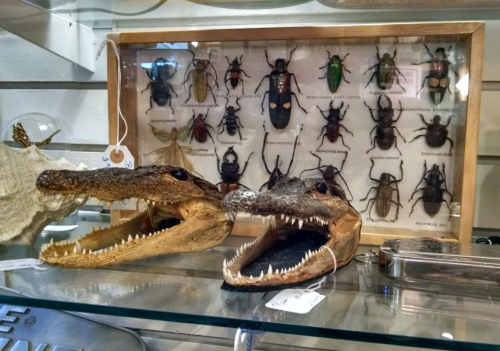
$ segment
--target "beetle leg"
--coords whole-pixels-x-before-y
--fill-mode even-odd
[[[417,136],[410,141],[410,143],[419,138],[420,137],[424,137],[427,135],[423,134],[421,134]],[[427,128],[421,128],[416,130],[415,131],[426,129]]]
[[[348,148],[349,151],[350,149],[350,147],[345,144],[342,134],[339,133],[339,136],[341,140],[343,145]]]
[[[451,138],[447,137],[446,140],[448,140],[450,143],[450,147],[449,152],[451,155],[451,152],[454,146],[453,142]]]
[[[265,134],[263,142],[262,152],[261,156],[266,170],[268,173],[268,174],[272,174],[272,173],[268,168],[265,157],[265,149],[267,138],[269,134],[265,129],[265,121],[263,125]],[[258,190],[262,189],[263,186],[267,184],[267,182]]]
[[[448,60],[449,64],[449,67],[450,65],[452,69],[456,76],[458,77],[459,75],[456,71],[452,63]]]
[[[185,88],[185,83],[188,82],[190,76],[193,70],[190,70],[188,74],[184,81],[182,83],[184,86],[184,90]]]
[[[414,132],[423,130],[427,130],[429,128],[425,127],[421,127],[423,128],[419,128],[413,131]],[[416,139],[415,137],[412,141]],[[422,136],[426,136],[424,135],[419,135]]]
[[[150,108],[146,111],[146,115],[153,107],[153,96],[150,96]]]
[[[431,57],[432,59],[433,57],[433,55],[425,43],[424,42],[424,47],[425,47],[428,53]]]
[[[264,79],[269,78],[270,78],[270,75],[267,75],[263,77],[261,81],[257,87],[254,92],[254,94],[256,94],[261,85],[264,80]]]
[[[208,136],[212,139],[213,143],[215,144],[214,140],[212,136],[208,130],[208,128],[206,131]],[[209,127],[213,129],[212,127],[205,123],[206,127]]]
[[[402,114],[403,110],[400,99],[399,101],[400,109],[396,109],[399,110],[399,114],[398,117],[391,123],[396,123],[400,118]]]
[[[289,75],[293,77],[295,83],[298,91],[299,91],[300,94],[302,94],[302,93],[299,86],[298,85],[295,74],[293,73],[289,73]]]
[[[346,109],[345,109],[343,114],[341,116],[339,120],[340,121],[342,121],[344,118],[346,114],[349,107],[349,105],[347,105]],[[342,100],[342,104],[343,106],[343,102]]]
[[[250,76],[242,69],[239,70],[244,73],[246,77],[251,78],[251,76]]]
[[[299,136],[303,129],[303,125],[301,125],[301,128],[295,140],[294,147],[291,160],[290,161],[288,169],[286,173],[287,176],[290,172],[291,167],[293,163],[295,154],[298,141]]]
[[[327,66],[329,62],[328,62],[323,66],[318,68],[318,69],[322,69],[326,67]],[[326,78],[326,73],[325,76]],[[322,79],[321,77],[320,79]]]
[[[345,82],[350,84],[350,82],[345,79],[345,76],[343,72],[340,74],[342,74],[342,78]],[[351,73],[347,68],[343,67],[345,71],[349,72],[350,73]]]
[[[367,84],[366,84],[365,88],[369,87],[368,86],[372,81],[377,73],[377,71],[374,71],[374,72],[371,77]]]
[[[395,147],[398,151],[400,154],[401,157],[402,155],[402,154],[398,147],[397,146],[397,138],[398,137],[394,136],[394,143]]]
[[[292,93],[290,94],[294,96],[299,107],[306,113],[308,113],[300,104],[300,102],[299,102],[297,97],[295,93],[294,92],[290,92]]]
[[[231,78],[228,78],[224,80],[224,83],[227,90],[227,94],[229,94],[229,90],[230,91],[227,85],[227,81],[231,80],[229,79]]]
[[[371,134],[372,134],[374,130],[376,130],[378,126],[376,125],[371,131],[369,134],[371,140]],[[371,145],[375,145],[374,139],[371,144]]]
[[[241,82],[242,88],[242,95],[244,95],[244,82],[242,78],[240,78],[242,77],[238,78]]]
[[[178,95],[177,94],[170,83],[167,83],[170,89],[176,96],[177,99],[178,97]]]
[[[398,133],[400,136],[404,141],[406,144],[406,140],[405,139],[401,134],[396,126],[392,126]]]
[[[319,79],[325,79],[327,77],[328,71],[326,71],[324,76],[322,77],[317,78]]]
[[[360,199],[360,201],[364,201],[368,199],[368,196],[373,189],[378,189],[378,187],[371,187],[368,192],[365,198],[364,199]],[[370,198],[365,209],[359,212],[362,213],[366,212],[370,203],[370,201],[374,200],[376,198]]]
[[[248,157],[247,161],[246,161],[242,171],[238,176],[238,179],[243,175],[246,169],[249,162],[249,160],[253,154],[255,152],[251,152]]]
[[[240,127],[237,127],[238,133],[241,141],[242,140],[247,140],[247,138],[242,138],[241,131],[240,132]]]
[[[411,65],[418,65],[432,63],[432,61],[422,61],[424,62],[416,63],[411,63]]]
[[[145,89],[144,88],[141,92],[142,95],[142,93],[150,88],[151,82],[149,82]]]
[[[348,201],[353,201],[353,199],[354,199],[352,194],[349,188],[347,183],[340,173],[340,170],[338,174],[338,175],[343,181],[351,197],[352,198]],[[347,152],[346,153],[347,155]]]
[[[261,103],[261,107],[262,109],[261,114],[265,113],[264,112],[264,108],[263,106],[266,95],[267,94],[269,94],[269,91],[266,91],[263,96],[262,102]]]
[[[325,128],[327,128],[326,124],[325,127],[324,125],[318,137],[317,138],[318,141],[323,134],[323,130],[324,132]]]
[[[187,99],[186,99],[184,103],[186,103],[190,100],[191,96],[191,91],[192,85],[190,85],[188,89],[189,94]]]
[[[397,74],[396,77],[396,81],[397,83],[404,92],[406,92],[405,88],[402,86],[401,85],[399,80],[399,76]],[[406,79],[401,73],[397,67],[396,68],[397,72],[406,80]]]
[[[210,72],[206,72],[207,76],[209,76],[213,79],[218,90],[219,90],[219,86],[217,80],[217,78],[213,76]],[[207,85],[208,87],[208,84]],[[213,86],[212,87],[213,89]]]
[[[419,198],[418,198],[413,205],[410,212],[409,217],[410,217],[413,212],[415,206],[419,200],[422,200],[423,202],[423,196]]]
[[[354,136],[353,133],[348,130],[344,125],[340,124],[338,125],[343,128],[344,128],[345,131],[349,133],[353,136]]]
[[[417,91],[417,95],[419,94],[422,89],[423,89],[425,85],[425,81],[431,77],[430,75],[429,75],[425,77],[422,83],[422,85],[418,92]]]
[[[266,181],[259,189],[259,192],[262,191],[262,190],[269,182],[270,181]]]
[[[209,90],[211,92],[215,105],[218,106],[215,96],[213,92],[212,86],[211,88],[207,83],[206,87],[208,91]]]
[[[379,63],[378,63],[374,65],[369,68],[365,71],[363,75],[365,74],[372,69],[379,66],[381,64]],[[373,77],[372,78],[373,80]]]
[[[172,99],[170,95],[168,101],[169,99],[169,107],[171,108],[172,112],[172,114],[175,114],[175,112],[171,104],[171,101]]]
[[[319,150],[322,145],[323,145],[325,137],[327,136],[327,133],[324,133],[323,136],[322,140],[320,144],[317,148],[316,150]],[[323,127],[326,128],[326,127],[327,126]],[[321,137],[321,134],[320,135]],[[319,137],[318,138],[319,140]]]

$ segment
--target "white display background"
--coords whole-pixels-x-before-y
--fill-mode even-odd
[[[401,204],[398,221],[394,223],[369,221],[366,211],[363,215],[364,225],[398,228],[450,231],[449,210],[443,202],[439,213],[433,218],[426,214],[420,200],[410,218],[409,213],[415,199],[422,196],[422,192],[417,193],[410,204],[408,200],[423,174],[425,160],[429,170],[434,163],[445,164],[448,188],[453,194],[454,148],[449,156],[449,141],[439,148],[430,148],[423,137],[409,143],[414,137],[426,131],[413,132],[424,126],[418,113],[422,113],[429,124],[435,114],[439,114],[445,124],[450,115],[454,116],[448,129],[450,138],[455,142],[457,125],[465,120],[466,101],[455,87],[458,80],[450,69],[451,93],[447,91],[442,103],[436,106],[432,102],[426,87],[417,95],[423,80],[429,74],[430,64],[415,66],[410,63],[431,60],[420,37],[379,38],[365,44],[352,44],[347,41],[304,41],[270,41],[199,43],[198,47],[189,46],[195,53],[197,59],[208,59],[208,53],[212,52],[211,61],[217,72],[220,90],[213,89],[219,106],[215,106],[210,91],[204,103],[198,103],[193,97],[185,104],[188,94],[182,84],[192,57],[190,51],[171,49],[146,49],[137,51],[137,81],[138,107],[139,165],[151,164],[155,158],[143,156],[151,151],[170,145],[155,138],[148,124],[169,131],[187,124],[194,112],[205,114],[209,106],[210,111],[206,122],[216,129],[223,116],[227,93],[223,80],[228,64],[225,55],[231,60],[243,54],[242,68],[251,78],[242,75],[245,86],[245,95],[241,90],[241,81],[236,89],[232,90],[229,82],[229,105],[235,106],[237,96],[242,109],[236,113],[245,128],[240,129],[244,140],[240,141],[238,134],[230,136],[225,132],[218,137],[211,131],[215,144],[209,138],[202,145],[193,139],[190,147],[209,150],[196,155],[188,155],[196,170],[213,184],[221,181],[216,168],[215,146],[220,159],[229,146],[233,146],[238,156],[241,170],[249,154],[254,152],[247,169],[239,182],[257,191],[268,178],[261,156],[264,134],[262,126],[264,120],[269,134],[265,154],[268,167],[272,170],[277,154],[283,160],[281,171],[286,172],[292,153],[294,141],[302,123],[305,127],[299,137],[299,143],[290,175],[298,177],[302,170],[317,167],[317,159],[311,155],[310,150],[322,157],[322,165],[340,166],[346,150],[350,152],[341,174],[347,182],[354,198],[351,204],[359,211],[365,209],[368,201],[362,201],[370,187],[378,185],[369,179],[370,157],[375,160],[372,176],[378,179],[383,171],[400,178],[399,163],[403,160],[404,179],[399,184]],[[264,49],[268,52],[270,63],[279,58],[289,59],[289,53],[296,46],[288,71],[295,74],[302,93],[292,84],[292,90],[308,113],[304,113],[297,105],[293,96],[291,119],[286,129],[278,130],[272,126],[268,111],[268,95],[264,102],[264,114],[260,114],[263,93],[269,89],[269,79],[265,80],[255,95],[254,92],[261,79],[272,71],[266,61]],[[402,157],[393,145],[388,151],[378,147],[366,154],[371,145],[370,132],[375,125],[364,102],[376,109],[380,93],[387,93],[396,109],[401,101],[403,112],[399,121],[395,124],[407,142],[403,141],[395,131],[398,147],[401,151]],[[159,57],[178,63],[178,70],[170,81],[179,98],[172,98],[173,113],[168,106],[160,107],[153,103],[153,109],[146,114],[149,105],[150,91],[141,92],[150,81],[142,66],[147,67]],[[379,47],[380,56],[387,52],[392,56],[397,48],[396,65],[406,78],[399,79],[406,92],[394,84],[390,91],[378,89],[376,78],[365,88],[374,70],[362,74],[377,62],[375,45]],[[316,150],[322,140],[316,140],[326,122],[315,105],[326,111],[332,99],[336,108],[344,101],[342,113],[349,107],[342,123],[354,136],[341,129],[344,140],[351,150],[344,147],[339,139],[333,144],[326,139],[320,151]],[[351,83],[342,82],[338,91],[334,95],[329,91],[326,80],[317,79],[325,75],[326,69],[318,69],[328,62],[327,50],[342,57],[350,52],[343,64],[351,73],[345,72],[345,77]],[[449,58],[462,78],[467,71],[468,62],[460,42],[449,36],[441,40],[426,43],[433,54],[438,47],[452,48]],[[319,171],[303,173],[303,177],[320,177]],[[387,219],[394,219],[397,206],[393,205]],[[379,219],[373,206],[372,219]],[[339,177],[336,181],[345,189]],[[373,190],[369,198],[377,194]],[[395,110],[395,119],[400,112]],[[188,144],[189,140],[178,144]]]

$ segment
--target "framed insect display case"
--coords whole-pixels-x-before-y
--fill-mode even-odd
[[[452,241],[468,242],[471,238],[481,86],[484,23],[480,22],[331,26],[138,32],[113,33],[108,37],[119,45],[121,64],[119,68],[112,50],[108,47],[108,74],[110,143],[117,141],[117,72],[121,71],[121,109],[128,121],[128,133],[124,142],[136,157],[136,166],[157,163],[183,167],[217,185],[224,194],[238,188],[256,192],[270,191],[280,174],[303,178],[321,178],[328,186],[333,185],[363,217],[361,243],[379,244],[387,239],[411,237],[429,237]],[[260,219],[238,216],[233,234],[256,236],[267,218]],[[115,221],[131,215],[128,211],[117,211],[112,215]]]

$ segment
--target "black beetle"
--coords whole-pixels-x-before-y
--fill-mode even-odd
[[[216,148],[215,147],[215,152],[217,160],[217,169],[221,177],[222,182],[216,184],[217,187],[221,183],[221,191],[223,197],[231,191],[238,189],[240,185],[248,189],[245,185],[238,183],[239,180],[243,175],[247,167],[250,158],[254,152],[250,153],[241,173],[237,173],[239,172],[238,156],[234,150],[233,151],[233,146],[230,146],[223,156],[223,161],[221,166],[220,164],[220,160],[218,156]]]
[[[188,131],[191,135],[191,138],[189,144],[191,144],[193,137],[197,141],[201,143],[205,142],[207,138],[207,134],[211,138],[214,143],[214,140],[209,131],[208,127],[215,131],[210,125],[205,122],[205,121],[208,116],[209,110],[208,108],[205,117],[200,113],[197,117],[193,109],[192,123]]]
[[[263,125],[265,134],[263,143],[262,152],[262,159],[266,170],[270,176],[268,181],[263,184],[259,189],[260,192],[263,187],[267,185],[268,190],[274,187],[279,176],[283,175],[280,169],[281,164],[279,158],[280,160],[280,155],[277,155],[274,168],[271,172],[267,165],[265,155],[265,149],[267,138],[269,134],[265,128],[265,121]],[[303,125],[301,125],[301,128],[295,140],[294,145],[292,156],[287,171],[284,175],[288,175],[292,166],[297,145],[299,136],[303,129]]]
[[[347,53],[342,60],[337,54],[332,56],[328,50],[328,62],[323,66],[318,69],[322,69],[327,67],[327,71],[323,77],[319,77],[319,79],[323,79],[327,78],[327,82],[329,89],[331,93],[335,93],[338,89],[343,78],[346,83],[351,83],[346,80],[344,74],[344,70],[351,73],[345,66],[343,62],[349,54]]]
[[[246,140],[246,138],[242,138],[240,127],[244,128],[239,118],[235,113],[242,109],[239,103],[239,96],[236,100],[236,104],[239,106],[236,110],[233,106],[227,106],[229,101],[227,97],[226,98],[225,113],[218,126],[217,127],[217,137],[224,132],[224,126],[225,126],[229,135],[234,136],[237,130],[241,141],[242,140]]]
[[[398,221],[399,211],[399,207],[403,207],[400,202],[400,195],[398,185],[403,179],[403,160],[400,161],[401,179],[396,179],[392,174],[384,172],[380,175],[380,179],[372,178],[372,170],[374,166],[374,160],[371,158],[372,165],[370,169],[369,178],[373,181],[378,183],[378,186],[370,188],[365,198],[364,198],[359,201],[366,201],[371,191],[375,189],[377,192],[374,198],[369,199],[366,208],[359,213],[365,213],[368,209],[368,219],[375,222],[381,221],[392,222]],[[396,204],[396,209],[395,218],[392,220],[383,219],[389,214],[392,203]],[[376,212],[381,219],[375,220],[371,217],[371,212],[374,204],[375,204]],[[393,200],[393,192],[396,191],[396,201]],[[391,187],[394,183],[395,188]]]
[[[229,89],[227,85],[227,81],[229,81],[233,90],[237,87],[239,81],[241,81],[242,89],[242,94],[244,94],[244,83],[241,77],[241,73],[245,74],[246,77],[251,78],[243,69],[241,69],[243,55],[241,55],[239,60],[239,62],[237,56],[231,63],[226,55],[226,57],[229,67],[225,74],[224,83],[226,87],[229,95]],[[228,76],[229,73],[229,78]]]
[[[141,91],[141,93],[151,88],[150,107],[146,112],[147,113],[151,110],[153,106],[152,102],[154,101],[158,106],[165,106],[168,102],[173,114],[175,112],[171,105],[171,101],[172,97],[169,91],[171,91],[178,97],[172,86],[168,81],[173,77],[177,70],[178,63],[175,63],[174,71],[170,73],[171,62],[161,57],[155,60],[152,64],[151,71],[144,68],[150,80],[146,88]]]
[[[321,159],[322,158],[310,151],[310,153],[318,159],[318,167],[304,170],[299,174],[300,178],[305,171],[320,170],[323,179],[329,187],[329,189],[332,195],[337,196],[341,198],[345,201],[352,201],[353,197],[351,193],[347,183],[341,174],[344,165],[348,155],[348,154],[345,150],[345,156],[342,162],[340,169],[338,169],[332,165],[321,165]],[[334,180],[337,175],[341,178],[345,185],[351,197],[350,200],[346,198],[345,192],[339,184]]]
[[[344,105],[343,100],[339,108],[334,108],[333,105],[334,100],[330,101],[330,106],[329,110],[321,110],[319,106],[316,105],[322,115],[328,122],[322,129],[319,136],[318,135],[317,141],[322,135],[323,137],[321,143],[318,147],[317,150],[322,146],[326,136],[330,142],[334,142],[340,137],[343,144],[346,147],[350,150],[350,147],[345,144],[342,134],[340,134],[340,127],[344,128],[345,131],[349,133],[353,136],[353,133],[349,131],[346,127],[339,123],[344,119],[344,118],[347,111],[349,107],[349,104],[342,115],[341,110]],[[328,111],[328,117],[323,113]]]
[[[271,121],[274,127],[278,129],[284,129],[288,124],[290,120],[292,106],[291,97],[294,96],[299,107],[306,113],[307,112],[300,104],[295,93],[291,92],[291,77],[293,77],[299,93],[302,93],[299,87],[294,73],[290,73],[287,69],[289,64],[291,61],[293,52],[298,48],[296,46],[290,53],[290,60],[286,61],[285,59],[281,58],[276,59],[274,65],[270,64],[266,49],[265,54],[268,65],[270,66],[272,70],[271,74],[264,76],[253,94],[256,94],[265,78],[269,78],[269,90],[265,92],[261,103],[262,111],[262,115],[264,112],[264,106],[263,106],[266,94],[269,94],[269,112]]]
[[[444,194],[445,192],[450,195],[450,203],[452,200],[452,195],[448,190],[446,184],[445,166],[443,162],[442,167],[443,171],[441,172],[438,165],[434,164],[432,168],[428,171],[427,168],[426,161],[424,161],[424,172],[422,177],[415,189],[408,203],[412,200],[414,195],[419,191],[423,191],[423,196],[422,196],[416,200],[411,209],[409,216],[411,216],[415,206],[419,200],[422,200],[424,205],[424,209],[426,213],[433,217],[439,212],[442,202],[446,203],[451,214],[451,209],[449,203],[444,198]],[[422,188],[418,188],[422,181],[426,181],[426,185]],[[443,184],[444,188],[441,187]]]
[[[380,56],[378,47],[376,47],[377,51],[377,58],[379,62],[365,71],[364,75],[365,74],[372,69],[377,68],[373,74],[368,82],[365,87],[366,88],[376,75],[377,84],[379,88],[384,90],[389,89],[392,87],[394,79],[395,78],[398,85],[405,91],[406,91],[400,84],[398,74],[402,76],[404,80],[405,79],[404,75],[400,72],[395,63],[394,59],[397,54],[397,48],[394,52],[394,55],[391,57],[389,53],[384,53],[381,59]]]
[[[430,147],[440,147],[444,145],[447,140],[450,142],[450,154],[454,146],[452,140],[448,136],[448,132],[447,128],[449,125],[453,116],[449,117],[446,125],[440,123],[441,119],[440,115],[435,115],[431,123],[427,123],[423,115],[419,114],[422,121],[426,126],[422,128],[416,129],[414,132],[422,130],[426,130],[428,132],[425,134],[421,134],[417,136],[409,142],[412,142],[418,138],[425,136],[426,142]]]
[[[412,65],[420,65],[426,63],[430,63],[431,65],[429,75],[425,77],[422,83],[422,88],[417,92],[417,96],[425,85],[425,81],[428,79],[429,92],[431,99],[435,105],[440,104],[443,100],[447,89],[451,93],[450,87],[449,68],[450,66],[457,77],[458,77],[458,73],[456,72],[454,67],[448,59],[445,49],[441,47],[437,48],[434,55],[433,55],[425,43],[424,45],[432,60],[418,63],[412,63]],[[448,51],[452,50],[450,45],[450,47]]]
[[[381,94],[378,99],[377,104],[377,119],[373,114],[373,109],[368,106],[365,101],[364,103],[370,111],[371,118],[378,124],[370,131],[370,138],[374,130],[376,130],[376,134],[373,139],[372,143],[373,147],[366,152],[373,150],[377,144],[382,150],[387,150],[394,144],[400,155],[402,155],[397,146],[397,139],[394,132],[395,129],[406,144],[405,138],[401,134],[397,128],[393,124],[397,122],[401,116],[403,110],[401,105],[401,101],[399,101],[400,106],[398,118],[394,119],[393,120],[395,108],[392,107],[392,102],[388,96],[384,94]]]
[[[192,60],[187,66],[184,76],[184,80],[183,84],[185,89],[185,84],[189,79],[192,75],[192,84],[188,87],[189,95],[187,100],[186,98],[185,104],[191,97],[191,88],[193,88],[194,97],[196,101],[201,102],[205,101],[207,94],[208,89],[213,96],[214,102],[217,106],[216,98],[212,90],[214,85],[219,89],[217,78],[217,73],[214,67],[210,61],[211,55],[212,53],[209,54],[208,60],[197,59],[193,51],[188,50],[193,56]],[[215,84],[211,86],[208,83],[208,77],[210,77],[214,80]],[[210,65],[215,73],[215,78],[208,70]],[[189,66],[194,62],[194,68],[188,72]]]

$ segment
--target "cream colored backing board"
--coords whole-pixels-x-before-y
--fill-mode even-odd
[[[318,167],[318,160],[309,153],[314,152],[322,158],[322,164],[340,167],[346,151],[348,156],[341,173],[353,195],[352,206],[359,211],[366,209],[367,201],[360,201],[376,183],[369,179],[370,157],[376,162],[371,176],[378,179],[383,171],[400,178],[400,162],[403,161],[404,179],[398,184],[401,206],[398,220],[393,223],[380,220],[373,205],[371,216],[375,221],[369,220],[367,211],[363,215],[364,231],[380,231],[384,226],[399,235],[398,229],[443,231],[443,237],[450,237],[450,212],[444,202],[435,218],[424,212],[422,200],[416,205],[413,214],[409,217],[411,207],[416,199],[422,196],[422,191],[417,192],[410,203],[409,199],[423,174],[425,160],[429,169],[435,164],[446,167],[447,187],[453,194],[454,150],[449,154],[450,142],[439,148],[428,147],[424,136],[410,143],[413,138],[426,131],[413,131],[425,127],[420,118],[421,113],[429,124],[434,115],[441,115],[443,124],[453,115],[448,131],[450,137],[455,143],[458,120],[464,123],[466,116],[466,97],[455,87],[459,80],[467,87],[468,58],[463,44],[453,36],[443,36],[426,44],[433,54],[438,47],[445,48],[450,60],[460,77],[456,78],[450,67],[451,93],[447,91],[442,103],[436,106],[432,102],[426,87],[417,95],[424,78],[429,74],[430,64],[412,65],[414,63],[431,60],[420,37],[395,37],[374,39],[362,44],[351,43],[347,40],[250,41],[199,43],[197,47],[184,43],[196,54],[196,58],[206,60],[212,52],[211,61],[218,75],[219,90],[214,88],[217,107],[209,91],[205,101],[199,104],[193,97],[186,103],[190,81],[183,87],[182,82],[194,65],[188,66],[193,57],[187,49],[165,49],[165,44],[158,44],[156,49],[137,49],[138,141],[139,165],[151,164],[155,158],[144,154],[169,145],[155,138],[149,125],[170,132],[172,127],[179,128],[189,122],[193,115],[209,113],[206,120],[216,131],[209,130],[216,143],[208,137],[204,144],[192,139],[191,148],[208,150],[189,157],[197,171],[214,184],[221,181],[216,165],[215,147],[221,161],[228,146],[233,146],[238,156],[241,171],[250,153],[254,152],[247,169],[239,182],[257,191],[268,178],[261,156],[264,135],[263,122],[269,134],[265,154],[268,167],[273,170],[277,154],[282,158],[281,171],[286,172],[291,158],[295,138],[303,126],[290,176],[298,176],[305,169]],[[269,79],[265,79],[258,91],[254,92],[261,79],[272,72],[265,59],[265,48],[272,64],[278,58],[290,59],[290,51],[296,47],[287,71],[294,73],[302,93],[298,91],[294,81],[291,86],[306,113],[301,110],[292,96],[291,120],[285,129],[279,130],[272,126],[268,111],[269,101],[267,95],[264,102],[264,113],[260,114],[263,94],[269,89]],[[375,110],[381,93],[388,94],[394,108],[404,107],[401,116],[395,125],[407,142],[395,132],[402,157],[394,146],[387,150],[382,150],[377,146],[368,153],[375,131],[370,138],[370,131],[376,126],[365,103]],[[173,94],[172,104],[175,114],[168,106],[160,107],[153,102],[153,107],[146,115],[150,102],[150,89],[142,92],[150,81],[145,71],[159,56],[179,65],[177,71],[170,81],[178,97]],[[406,79],[399,77],[405,92],[395,83],[390,90],[379,90],[375,78],[366,86],[375,69],[363,73],[377,62],[376,45],[381,55],[388,53],[392,56],[397,48],[395,60],[397,66]],[[318,109],[327,110],[332,99],[336,108],[344,103],[341,113],[347,112],[342,123],[354,136],[340,128],[349,151],[339,139],[333,144],[326,139],[318,151],[320,132],[327,122]],[[348,53],[343,65],[352,72],[343,72],[350,83],[343,81],[335,95],[330,92],[325,78],[326,68],[318,69],[329,61],[327,51],[342,58]],[[229,99],[229,106],[235,106],[236,97],[240,97],[241,110],[236,113],[244,127],[241,131],[244,140],[240,140],[238,134],[230,136],[225,132],[217,136],[217,128],[225,112],[226,95]],[[233,91],[228,80],[229,96],[224,83],[225,73],[229,66],[225,56],[231,61],[243,55],[241,67],[251,78],[242,75],[245,91],[242,95],[241,81]],[[395,219],[397,207],[393,204],[386,220]],[[302,177],[320,177],[318,170],[303,173]],[[345,185],[337,175],[336,181],[346,190]],[[377,196],[373,189],[368,198]],[[213,69],[209,66],[208,71],[214,75]],[[395,190],[392,199],[397,200]],[[423,181],[418,188],[426,186]],[[449,201],[450,197],[445,194],[444,198]],[[395,110],[396,119],[400,110]],[[188,140],[179,144],[188,145]]]

